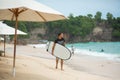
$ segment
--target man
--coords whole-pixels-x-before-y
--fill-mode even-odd
[[[54,44],[52,50],[52,55],[54,55],[53,50],[54,52],[54,48],[56,44],[57,43],[61,45],[65,46],[65,39],[63,37],[64,34],[63,33],[59,33],[57,38],[54,42]],[[58,63],[59,59],[60,58],[56,57],[56,70],[58,67]],[[61,70],[63,70],[63,59],[61,59]],[[62,53],[61,52],[61,54],[62,54]]]

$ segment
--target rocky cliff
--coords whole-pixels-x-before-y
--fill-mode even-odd
[[[65,32],[65,36],[64,36],[67,42],[82,42],[95,41],[96,42],[97,40],[97,42],[101,41],[99,42],[104,41],[111,41],[112,39],[112,30],[111,26],[104,22],[105,23],[101,23],[97,25],[96,26],[92,31],[92,32],[83,38],[84,37],[78,36],[74,37],[74,39],[71,35],[70,36],[68,32],[67,35]],[[49,39],[49,36],[46,35],[47,30],[44,28],[36,28],[30,31],[30,38],[28,39],[24,39],[25,42],[33,44],[34,43],[40,43],[40,39],[41,40]]]
[[[90,41],[111,41],[112,39],[112,28],[107,24],[105,23],[101,23],[94,28],[90,37]]]

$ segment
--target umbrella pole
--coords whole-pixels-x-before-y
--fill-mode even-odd
[[[5,49],[6,43],[5,45],[6,41],[6,36],[4,34],[4,58],[5,56],[5,52],[6,54]]]
[[[16,9],[16,14],[15,15],[16,21],[15,26],[15,30],[14,43],[14,52],[13,65],[13,75],[15,78],[15,66],[16,54],[16,50],[17,38],[17,34],[18,22],[18,9]]]

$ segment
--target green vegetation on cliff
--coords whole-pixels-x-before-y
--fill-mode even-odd
[[[91,34],[92,34],[93,29],[103,23],[107,23],[102,25],[106,26],[110,26],[112,29],[112,39],[110,40],[119,41],[120,41],[120,17],[116,18],[115,19],[111,13],[107,13],[106,16],[107,19],[106,20],[101,18],[102,14],[102,13],[98,11],[94,17],[93,16],[92,14],[88,14],[87,16],[81,16],[83,15],[77,16],[74,17],[73,14],[70,14],[68,17],[68,19],[60,21],[49,22],[45,23],[35,22],[19,22],[18,29],[23,31],[29,34],[26,36],[20,36],[18,37],[19,39],[24,38],[29,39],[31,36],[31,31],[32,31],[36,28],[45,28],[46,32],[46,34],[45,35],[41,34],[38,34],[38,37],[41,37],[41,35],[43,39],[54,40],[57,34],[57,33],[62,32],[64,32],[66,37],[68,38],[67,41],[75,41],[72,39],[77,39],[79,36],[82,40],[83,39],[87,36]],[[13,26],[14,27],[15,22],[13,21],[5,21],[3,22],[9,25],[9,26]]]

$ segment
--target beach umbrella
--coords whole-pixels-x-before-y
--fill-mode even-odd
[[[65,19],[65,18],[62,13],[59,12],[51,8],[44,5],[33,0],[0,0],[0,20],[14,20],[16,22],[15,27],[16,28],[15,31],[14,47],[14,53],[13,68],[13,73],[15,77],[15,64],[16,52],[16,48],[17,34],[16,36],[18,25],[18,21],[31,21],[44,22],[58,20]]]
[[[0,35],[14,35],[15,33],[15,29],[11,27],[0,21]],[[17,29],[17,34],[22,35],[26,35],[28,34],[22,31],[18,30]]]
[[[0,41],[4,41],[4,38],[0,37]]]
[[[0,35],[3,35],[4,37],[4,57],[5,55],[5,49],[6,37],[4,36],[9,35],[14,35],[15,33],[15,29],[11,27],[10,27],[7,25],[1,22],[0,23]],[[22,35],[27,35],[27,33],[25,33],[19,30],[17,30],[17,34]]]

